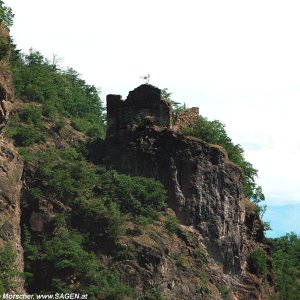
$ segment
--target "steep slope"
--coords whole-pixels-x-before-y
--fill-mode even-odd
[[[23,162],[20,156],[16,151],[14,147],[7,139],[3,138],[2,131],[6,124],[14,99],[12,77],[8,67],[9,55],[9,30],[2,24],[0,24],[0,43],[1,47],[0,66],[0,127],[1,131],[0,144],[0,251],[5,251],[6,247],[10,247],[17,257],[11,261],[10,270],[2,270],[3,274],[7,271],[23,271],[23,250],[21,245],[20,222],[21,215],[20,200],[20,192],[22,185]],[[3,275],[0,275],[0,285],[7,291],[11,291],[22,292],[22,279],[14,277],[13,272],[10,276],[8,272],[7,278]],[[4,282],[8,279],[10,284]]]
[[[260,299],[263,293],[259,283],[248,274],[247,257],[256,248],[260,246],[256,242],[263,242],[263,226],[256,213],[248,209],[245,224],[245,197],[243,193],[243,176],[240,169],[229,161],[225,152],[219,147],[210,145],[196,138],[182,136],[172,130],[170,121],[165,122],[171,114],[169,109],[163,110],[159,107],[169,107],[161,98],[160,90],[150,85],[142,85],[130,93],[127,99],[123,102],[118,96],[112,95],[107,96],[108,122],[108,133],[106,141],[106,163],[109,168],[113,168],[130,175],[138,176],[153,177],[162,182],[168,191],[168,204],[176,213],[181,222],[198,230],[209,253],[215,261],[223,265],[222,271],[226,274],[237,275],[240,279],[247,278],[248,283],[241,289],[242,283],[232,283],[231,287],[236,288],[236,295],[249,299]],[[254,229],[262,233],[253,239],[246,232],[254,232],[253,223],[257,222],[259,228]],[[251,220],[251,215],[258,221]],[[269,279],[272,285],[272,274]]]
[[[112,95],[108,97],[107,140],[98,139],[105,131],[103,109],[96,89],[86,84],[73,69],[64,71],[51,64],[37,51],[23,56],[14,49],[11,64],[18,99],[12,105],[2,149],[2,169],[1,179],[5,208],[1,217],[3,244],[10,240],[14,251],[18,254],[18,265],[21,272],[23,268],[21,238],[24,251],[26,277],[25,286],[28,293],[81,292],[97,299],[267,299],[272,291],[272,265],[267,255],[269,249],[263,242],[263,227],[254,205],[244,200],[241,170],[229,161],[223,149],[195,138],[182,136],[178,131],[182,124],[176,124],[176,131],[172,129],[171,108],[169,103],[161,100],[160,90],[149,85],[143,85],[132,92],[126,101],[122,101],[119,96]],[[13,99],[10,72],[3,76],[3,98],[7,108]],[[267,269],[261,269],[256,260],[258,254],[262,256]],[[24,170],[22,161],[9,141],[13,142],[23,157],[25,165]],[[196,117],[194,108],[192,119],[188,114],[182,118],[185,123]],[[3,110],[3,120],[7,118],[8,109]]]

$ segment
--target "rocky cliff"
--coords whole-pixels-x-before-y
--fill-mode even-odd
[[[263,226],[254,205],[246,200],[243,191],[243,175],[240,169],[229,161],[226,152],[221,148],[192,137],[184,137],[179,131],[197,118],[199,110],[194,108],[181,113],[173,126],[171,104],[161,98],[161,90],[146,83],[129,93],[128,97],[124,102],[119,95],[108,95],[107,100],[107,136],[105,142],[100,141],[97,147],[90,147],[87,135],[74,128],[76,122],[69,120],[65,116],[42,114],[44,104],[38,103],[26,97],[26,103],[21,100],[14,101],[12,78],[8,67],[9,51],[9,31],[4,27],[0,27],[0,130],[5,127],[10,111],[14,112],[15,121],[10,129],[22,128],[33,131],[35,127],[43,133],[43,138],[23,144],[23,153],[27,153],[26,167],[10,140],[18,144],[18,140],[12,135],[1,136],[0,147],[0,251],[6,245],[10,245],[16,255],[17,268],[22,273],[24,264],[21,236],[21,227],[27,228],[29,239],[24,236],[25,270],[31,272],[32,280],[27,282],[28,293],[57,292],[57,281],[69,292],[93,286],[96,276],[84,277],[82,270],[78,273],[78,259],[89,257],[106,269],[109,278],[118,270],[121,282],[135,291],[131,299],[200,299],[268,299],[268,289],[273,290],[272,265],[269,259],[267,278],[250,271],[248,257],[257,247],[269,252],[268,248],[263,242]],[[112,241],[105,234],[110,219],[106,211],[113,207],[112,216],[119,208],[118,199],[110,199],[114,206],[101,207],[103,183],[95,170],[101,174],[103,159],[108,169],[112,168],[126,174],[154,178],[162,182],[168,193],[168,208],[164,211],[160,210],[156,218],[143,224],[143,219],[127,218],[128,211],[118,211],[120,219],[125,225],[125,231]],[[60,251],[68,240],[74,247],[74,241],[66,239],[58,247],[58,255],[53,261],[49,260],[49,247],[61,242],[57,226],[62,226],[65,231],[74,234],[82,233],[82,241],[88,237],[83,246],[76,240],[76,249],[68,248],[62,255]],[[75,271],[58,269],[69,250],[74,252],[69,258]],[[26,109],[37,114],[39,122],[33,123],[31,119],[21,120],[20,118]],[[11,292],[23,292],[23,281],[15,277],[16,286],[9,288]],[[102,285],[97,284],[98,299],[105,299]],[[35,258],[26,252],[26,245],[35,250]],[[39,165],[48,156],[49,160],[41,172]],[[98,156],[94,153],[97,148],[103,150],[103,144],[106,150]],[[88,180],[92,175],[100,181],[92,184]],[[88,155],[89,162],[83,159],[82,151]],[[105,288],[112,290],[113,283],[109,282]],[[88,278],[91,283],[81,278]],[[64,121],[59,123],[57,117]],[[60,192],[64,188],[67,193]]]
[[[196,229],[214,262],[222,266],[222,278],[228,274],[235,278],[240,278],[230,285],[236,287],[236,296],[243,297],[247,299],[258,299],[262,298],[262,292],[255,280],[247,275],[247,256],[255,247],[255,243],[262,242],[262,235],[263,227],[257,215],[248,209],[245,218],[245,197],[243,193],[243,176],[241,170],[229,161],[225,152],[222,148],[208,144],[201,140],[191,137],[185,137],[175,132],[169,122],[170,106],[161,97],[159,88],[148,85],[142,85],[130,93],[129,98],[123,101],[117,96],[107,96],[107,103],[108,132],[106,142],[106,163],[109,168],[113,168],[127,174],[156,178],[164,184],[168,191],[169,207],[173,209],[180,221],[187,226]],[[253,228],[255,222],[258,235],[252,236]],[[191,299],[203,299],[200,297],[190,295]],[[167,109],[161,110],[160,106]],[[245,278],[247,283],[242,283]],[[148,108],[154,106],[153,110]]]
[[[16,254],[16,264],[17,268],[21,273],[23,270],[23,251],[21,243],[21,236],[20,221],[21,217],[20,198],[20,193],[22,185],[23,162],[20,156],[16,151],[12,143],[10,142],[2,136],[2,130],[7,122],[10,111],[12,107],[14,98],[13,91],[12,77],[8,67],[9,51],[1,52],[0,69],[0,127],[1,131],[0,148],[0,250],[8,243]],[[7,28],[3,24],[0,27],[0,39],[1,45],[9,45],[9,33]],[[20,279],[16,279],[15,292],[22,292],[23,281]]]

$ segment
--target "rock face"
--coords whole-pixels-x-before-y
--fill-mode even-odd
[[[4,141],[0,141],[0,249],[6,244],[10,244],[17,256],[17,261],[16,261],[19,271],[23,271],[23,251],[21,243],[21,235],[20,220],[21,216],[20,201],[20,193],[22,185],[21,179],[23,170],[23,163],[19,155],[15,151],[12,145]],[[21,285],[19,281],[18,291],[22,291]]]
[[[0,131],[4,127],[11,109],[13,100],[13,90],[12,77],[10,72],[9,72],[7,67],[8,63],[9,53],[2,54],[1,50],[0,59]],[[4,25],[0,25],[0,42],[2,46],[6,44],[8,48],[9,38],[9,31]]]
[[[142,85],[130,93],[128,99],[124,101],[120,100],[116,101],[116,96],[107,96],[108,118],[108,134],[106,144],[106,153],[107,165],[127,174],[140,176],[153,177],[161,181],[168,190],[169,206],[173,209],[180,220],[187,225],[192,225],[197,228],[204,238],[204,242],[211,256],[224,265],[224,271],[232,274],[241,273],[244,265],[241,259],[242,243],[241,243],[245,212],[245,206],[243,201],[242,174],[238,167],[228,162],[226,154],[221,148],[210,145],[196,138],[184,137],[170,129],[169,123],[157,122],[157,120],[168,120],[170,112],[166,110],[165,116],[161,115],[163,111],[155,106],[160,98],[158,94],[159,90],[149,85]],[[147,115],[140,111],[142,106],[136,104],[139,99],[147,99],[148,107],[156,107],[147,111]],[[136,115],[145,117],[143,126],[137,126],[131,117]],[[155,99],[152,101],[151,95],[155,95]],[[120,111],[123,107],[127,108],[121,113]],[[152,123],[148,120],[156,120]],[[130,101],[135,98],[135,102]],[[159,107],[164,107],[161,103]]]
[[[12,144],[2,138],[2,132],[0,132],[1,137],[0,144],[0,249],[6,244],[10,244],[17,256],[17,261],[16,261],[19,271],[23,271],[23,251],[21,243],[21,237],[20,220],[21,216],[20,199],[20,193],[22,185],[23,162],[19,155],[15,150]],[[12,106],[13,98],[13,91],[12,78],[7,66],[8,56],[3,56],[0,61],[0,130],[2,130],[7,121],[10,110]],[[7,42],[9,37],[8,29],[2,25],[0,27],[0,38],[2,43]],[[23,279],[16,279],[17,283],[15,292],[23,292]]]
[[[217,277],[217,272],[210,274],[211,269],[207,268],[208,262],[208,257],[204,246],[202,237],[197,230],[189,226],[180,225],[176,233],[169,233],[161,219],[143,228],[141,232],[133,236],[124,236],[118,241],[117,250],[121,258],[115,266],[120,272],[126,283],[135,288],[137,295],[141,295],[143,292],[159,288],[166,299],[174,300],[175,299],[186,300],[190,299],[199,300],[221,300],[222,298],[215,284],[209,280],[209,276],[213,278]],[[229,284],[225,277],[221,281],[224,286]],[[152,298],[145,299],[162,299],[158,297]],[[134,231],[134,227],[130,230]]]

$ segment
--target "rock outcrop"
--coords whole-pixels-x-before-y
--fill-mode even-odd
[[[144,85],[131,92],[129,97],[136,99],[132,106],[127,105],[131,102],[125,99],[124,104],[118,104],[118,108],[123,105],[127,108],[123,113],[121,122],[118,115],[114,115],[114,103],[111,96],[107,97],[108,117],[109,134],[107,138],[107,165],[127,174],[157,178],[164,184],[168,191],[169,205],[176,213],[179,218],[184,224],[195,226],[202,235],[211,255],[220,262],[224,264],[224,268],[228,273],[241,273],[241,228],[244,222],[245,208],[243,198],[242,175],[240,169],[228,161],[226,153],[220,147],[212,146],[196,138],[186,137],[176,133],[167,126],[156,126],[157,123],[139,127],[134,124],[131,112],[136,111],[135,115],[141,115],[139,111],[140,107],[135,104],[140,100],[143,104],[143,92],[148,96],[147,103],[151,102],[149,90],[157,92],[158,89],[149,85]],[[164,119],[169,115],[169,111],[165,117],[157,116],[156,110],[147,111],[147,118],[155,120]],[[117,131],[110,129],[115,124],[120,124]],[[158,102],[155,98],[153,105]]]
[[[18,154],[14,149],[13,145],[2,139],[0,142],[0,250],[5,244],[9,244],[12,248],[16,255],[16,265],[21,273],[24,267],[23,258],[23,249],[21,243],[21,237],[20,218],[21,220],[20,196],[22,185],[22,180],[21,180],[23,169],[23,162]],[[16,291],[22,291],[23,280],[17,279],[18,282]]]
[[[219,283],[225,280],[226,276],[231,276],[231,286],[236,288],[237,299],[262,299],[262,293],[261,282],[254,279],[247,273],[247,255],[256,247],[256,243],[262,242],[261,237],[263,226],[258,217],[248,214],[246,224],[245,197],[243,191],[243,175],[240,169],[228,160],[226,152],[220,147],[209,144],[197,138],[183,136],[177,132],[178,126],[172,129],[171,111],[169,104],[161,99],[159,89],[150,85],[143,85],[129,93],[129,97],[123,102],[120,96],[112,95],[107,96],[107,116],[108,132],[106,140],[106,166],[127,174],[137,176],[153,177],[162,182],[168,191],[169,207],[173,209],[182,223],[187,226],[191,226],[198,231],[209,254],[217,264],[223,266],[214,275],[220,279]],[[251,226],[255,226],[255,235],[250,235]],[[193,115],[199,110],[193,109]],[[194,297],[190,299],[203,299]]]
[[[23,162],[11,143],[2,137],[2,132],[0,132],[1,137],[0,138],[0,249],[8,243],[16,254],[16,264],[20,272],[22,272],[24,267],[23,258],[23,251],[21,243],[21,234],[20,221],[21,217],[20,198],[22,184]],[[12,78],[8,68],[8,53],[4,53],[3,56],[1,52],[0,69],[0,130],[2,131],[8,119],[9,113],[12,107],[13,97],[13,89]],[[9,42],[9,31],[4,25],[0,25],[0,38],[2,45]],[[17,279],[15,292],[23,292],[23,280],[18,278]]]
[[[12,107],[13,97],[13,89],[12,78],[11,74],[8,69],[9,49],[9,30],[5,26],[0,24],[0,42],[1,46],[0,57],[0,130],[3,129],[8,119],[9,113]]]

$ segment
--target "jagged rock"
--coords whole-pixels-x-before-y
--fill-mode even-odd
[[[129,93],[130,97],[123,102],[119,96],[107,96],[107,103],[108,133],[106,140],[106,164],[108,168],[113,168],[128,175],[151,177],[155,178],[162,182],[168,191],[169,206],[176,214],[183,224],[197,229],[202,238],[212,260],[222,266],[219,270],[212,273],[217,278],[216,285],[226,282],[237,290],[232,295],[232,299],[262,299],[263,289],[260,281],[247,274],[247,254],[256,247],[256,243],[262,239],[263,227],[258,217],[253,219],[249,210],[245,211],[245,199],[243,191],[243,175],[240,169],[228,160],[226,152],[220,147],[209,144],[199,139],[191,137],[185,137],[177,133],[170,125],[172,121],[166,123],[158,120],[166,120],[171,114],[170,110],[163,111],[157,107],[163,107],[161,98],[158,93],[158,89],[149,85],[143,85]],[[248,235],[254,225],[255,231],[254,236]],[[147,102],[148,108],[145,114],[144,102]],[[130,101],[132,95],[137,95],[134,101]],[[190,295],[191,299],[207,299],[204,297],[194,298]],[[142,118],[136,123],[136,115]]]
[[[185,224],[195,226],[204,237],[206,246],[213,257],[224,264],[224,268],[227,272],[236,273],[241,271],[240,251],[241,247],[241,227],[244,221],[243,217],[245,213],[243,198],[242,175],[240,169],[228,161],[226,153],[220,147],[212,146],[196,138],[186,137],[176,133],[167,127],[159,127],[154,125],[141,127],[130,126],[131,115],[139,115],[140,106],[133,102],[132,106],[128,108],[128,99],[123,102],[127,105],[121,120],[127,120],[127,127],[123,123],[123,129],[107,137],[107,162],[108,166],[131,175],[136,175],[156,178],[162,182],[168,190],[169,206],[174,210],[181,221]],[[109,96],[107,105],[112,108],[108,112],[108,124],[120,124],[119,118],[120,114],[112,115],[115,111],[110,102],[111,98]],[[153,87],[145,85],[137,88],[139,97],[143,98],[142,89],[147,97],[147,101],[152,102],[148,95],[149,89],[158,90]],[[156,120],[162,117],[157,115],[157,110],[152,110],[147,113]],[[135,94],[135,90],[129,94]],[[155,98],[153,104],[157,103]],[[118,103],[118,107],[123,106]],[[130,114],[125,113],[130,110]],[[109,121],[114,118],[114,122]]]
[[[9,53],[0,59],[0,65],[0,147],[0,249],[6,244],[10,244],[17,256],[16,261],[18,271],[22,272],[24,267],[23,256],[23,250],[21,242],[21,235],[20,220],[21,218],[20,197],[22,185],[23,161],[19,155],[15,150],[13,145],[3,138],[1,130],[3,129],[7,121],[12,106],[13,98],[13,91],[12,76],[8,69],[8,61]],[[0,24],[0,39],[4,42],[9,43],[9,30],[2,24]],[[16,289],[13,291],[21,293],[24,292],[23,288],[24,280],[20,278],[16,278]]]
[[[14,93],[13,92],[13,87],[12,78],[11,74],[8,69],[8,65],[9,53],[5,56],[0,58],[0,130],[3,129],[8,119],[9,113],[12,107],[13,97]],[[9,31],[7,27],[0,23],[0,38],[2,42],[9,43]]]
[[[121,238],[117,245],[117,249],[119,257],[115,264],[127,284],[134,287],[137,295],[145,294],[148,290],[155,289],[160,290],[165,299],[172,300],[176,299],[185,300],[191,299],[192,300],[222,300],[221,296],[215,285],[210,282],[206,272],[209,268],[206,261],[202,265],[197,259],[197,251],[206,251],[201,234],[192,227],[181,225],[176,233],[170,233],[166,228],[163,220],[159,220],[154,223],[146,226],[139,235],[133,236],[126,235]]]
[[[1,140],[0,143],[0,249],[6,244],[10,244],[17,256],[17,266],[19,271],[22,272],[24,267],[23,256],[23,249],[21,243],[21,234],[20,221],[21,217],[20,200],[20,193],[22,185],[22,180],[21,180],[23,169],[23,163],[18,153],[15,151],[13,146],[5,141]],[[22,279],[18,279],[16,292],[22,292],[23,281]]]

